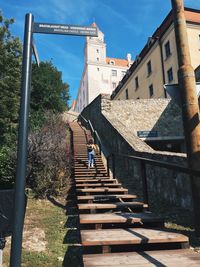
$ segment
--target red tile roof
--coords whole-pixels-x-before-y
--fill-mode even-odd
[[[107,57],[106,59],[106,63],[109,64],[110,64],[110,61],[114,61],[116,63],[114,64],[115,66],[128,67],[129,65],[129,64],[128,60],[124,59],[114,58]]]
[[[192,10],[185,10],[185,16],[187,21],[190,22],[196,23],[200,23],[200,9],[198,13],[197,10],[195,10],[195,12]]]

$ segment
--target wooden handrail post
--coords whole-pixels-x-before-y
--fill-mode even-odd
[[[146,165],[144,161],[141,161],[141,175],[142,179],[143,195],[143,199],[144,203],[148,204],[148,195],[147,182],[146,167]]]
[[[115,165],[115,156],[116,155],[112,154],[112,161],[113,175],[114,180],[116,178]]]
[[[106,157],[107,163],[107,175],[109,178],[109,157],[110,156]]]

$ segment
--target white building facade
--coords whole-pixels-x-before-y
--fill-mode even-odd
[[[75,109],[76,112],[80,112],[95,98],[100,94],[111,94],[121,80],[132,63],[130,54],[127,54],[127,59],[123,59],[111,58],[106,57],[106,45],[104,42],[104,35],[98,28],[94,22],[92,26],[97,27],[98,31],[98,37],[86,37],[85,47],[84,54],[84,68],[76,100]]]

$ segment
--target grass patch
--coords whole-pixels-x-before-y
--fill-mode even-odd
[[[55,200],[53,204],[51,200],[37,200],[33,198],[29,198],[26,213],[25,222],[23,243],[22,260],[22,266],[27,267],[44,267],[48,266],[57,267],[63,266],[63,261],[68,248],[68,244],[64,244],[65,237],[68,230],[65,225],[67,218],[65,214],[65,199],[61,197]],[[8,240],[3,256],[4,260],[4,264],[3,267],[9,266],[10,248],[10,240]]]

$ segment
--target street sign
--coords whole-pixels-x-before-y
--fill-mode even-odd
[[[152,137],[157,137],[158,135],[157,131],[137,131],[137,136],[141,138]]]
[[[97,37],[98,36],[97,29],[96,27],[85,27],[77,25],[73,25],[57,24],[39,23],[34,23],[33,28],[33,32],[36,33],[56,34],[70,35],[89,36]]]

